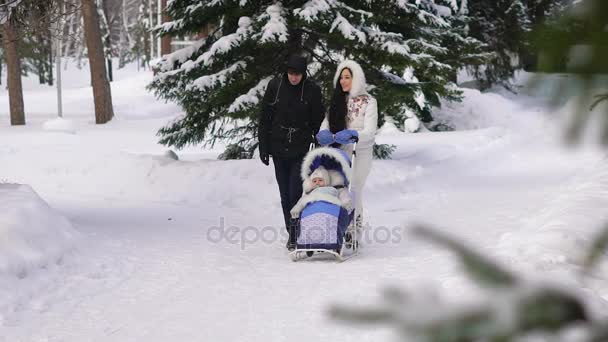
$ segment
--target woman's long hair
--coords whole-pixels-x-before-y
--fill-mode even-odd
[[[329,116],[329,124],[331,133],[336,133],[342,130],[346,129],[347,103],[347,92],[344,92],[340,83],[340,78],[339,76],[335,86],[330,107]],[[352,76],[352,72],[349,68],[345,67],[340,72],[340,76],[345,69],[349,70],[349,71]]]

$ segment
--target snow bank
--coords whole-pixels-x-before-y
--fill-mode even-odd
[[[544,204],[536,214],[523,220],[523,226],[519,229],[500,236],[497,248],[501,257],[525,272],[536,277],[540,274],[546,279],[564,279],[577,287],[581,286],[575,277],[580,272],[593,240],[608,221],[608,214],[605,210],[608,206],[608,158],[598,161],[592,159],[591,154],[587,165],[569,181],[564,184],[559,194]],[[608,306],[606,302],[597,300],[597,296],[608,300],[608,292],[605,287],[608,276],[608,255],[605,255],[592,276],[582,287],[594,309],[600,312],[605,311]]]
[[[377,135],[385,135],[402,133],[402,131],[397,127],[393,118],[387,116],[384,123],[377,131]]]
[[[598,88],[587,98],[574,97],[570,99],[562,106],[556,110],[555,115],[559,120],[562,132],[566,132],[572,127],[582,120],[588,120],[582,128],[579,143],[586,145],[594,146],[601,145],[603,136],[603,131],[606,126],[604,123],[606,119],[606,113],[608,113],[608,100],[599,101],[590,111],[591,106],[597,101],[597,96],[601,94],[608,94],[608,88]]]
[[[46,121],[43,125],[43,129],[49,131],[62,132],[74,134],[76,133],[76,128],[73,121],[60,118],[50,120]]]
[[[444,101],[441,108],[435,109],[433,113],[434,120],[434,124],[445,124],[457,130],[469,130],[486,128],[498,126],[505,127],[520,127],[525,124],[524,121],[536,119],[538,115],[527,115],[528,113],[520,108],[518,108],[518,104],[499,94],[493,93],[483,93],[478,90],[472,89],[462,89],[466,101],[460,102],[448,102]]]
[[[58,262],[66,252],[72,248],[76,233],[68,220],[49,207],[47,203],[39,197],[30,186],[18,184],[0,184],[0,233],[0,284],[5,284],[4,278],[25,278],[30,270],[39,267],[44,267],[52,263]],[[4,285],[0,285],[0,294],[10,289],[3,289]]]

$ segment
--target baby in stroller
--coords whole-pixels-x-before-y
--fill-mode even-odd
[[[314,170],[308,178],[303,181],[303,189],[304,193],[300,199],[290,211],[292,218],[296,219],[299,218],[301,211],[305,208],[307,204],[316,201],[324,201],[338,205],[344,208],[350,213],[352,210],[352,199],[348,190],[344,185],[344,182],[335,181],[339,174],[335,173],[333,174],[334,178],[333,187],[331,184],[329,172],[322,166],[320,166]]]
[[[353,205],[356,194],[351,193],[350,187],[354,162],[348,154],[340,149],[328,147],[318,147],[307,154],[302,162],[301,175],[303,182],[303,196],[292,209],[290,213],[297,223],[295,248],[290,249],[290,256],[295,262],[305,255],[310,257],[315,253],[327,253],[332,254],[340,260],[344,260],[356,254],[357,246],[357,236],[347,234],[348,227],[352,225],[356,210]],[[352,249],[352,253],[345,255],[343,246],[347,249]]]

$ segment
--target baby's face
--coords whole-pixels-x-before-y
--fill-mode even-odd
[[[312,179],[312,183],[316,186],[320,187],[324,187],[325,186],[325,182],[323,178],[317,178],[319,177]]]

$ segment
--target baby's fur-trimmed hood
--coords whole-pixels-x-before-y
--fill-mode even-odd
[[[342,171],[344,175],[340,172],[335,170],[327,170],[329,177],[329,182],[325,185],[333,186],[346,185],[351,182],[349,181],[352,176],[352,171],[348,160],[345,160],[345,157],[339,149],[327,147],[319,147],[309,152],[305,157],[302,163],[301,170],[301,175],[303,190],[304,193],[309,193],[313,188],[313,187],[310,177],[311,172],[310,168],[315,158],[324,155],[332,158],[340,163]]]

